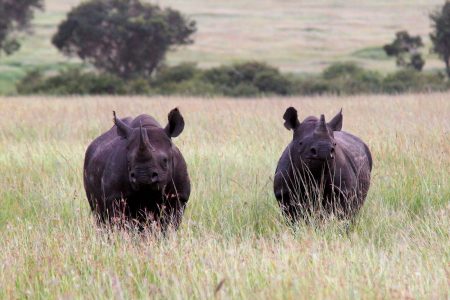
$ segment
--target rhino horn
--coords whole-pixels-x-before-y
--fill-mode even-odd
[[[140,127],[140,137],[139,148],[141,151],[145,151],[148,147],[153,150],[153,148],[148,138],[147,131],[141,124]]]
[[[320,118],[320,120],[318,126],[317,126],[315,131],[318,133],[326,133],[328,132],[325,119],[325,116],[322,114]]]

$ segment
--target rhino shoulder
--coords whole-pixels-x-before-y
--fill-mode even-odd
[[[351,134],[346,132],[341,131],[339,132],[335,132],[334,134],[337,142],[348,159],[352,161],[356,166],[359,169],[368,167],[370,172],[372,169],[372,157],[369,149],[367,145],[359,138]]]

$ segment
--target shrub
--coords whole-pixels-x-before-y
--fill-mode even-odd
[[[21,94],[34,94],[39,93],[38,89],[43,86],[44,80],[44,75],[42,71],[38,69],[33,69],[25,74],[25,76],[17,83],[16,88],[18,93]]]
[[[265,70],[258,73],[255,77],[253,83],[256,88],[261,92],[268,94],[287,95],[292,93],[292,83],[284,76],[278,72],[269,71]]]
[[[222,66],[205,71],[202,76],[203,81],[213,84],[219,92],[229,96],[248,96],[260,94],[276,94],[285,95],[291,92],[291,81],[278,71],[279,70],[264,63],[258,62],[249,62],[245,63],[241,63],[230,66]]]
[[[252,62],[227,66],[222,66],[204,71],[199,69],[193,63],[187,63],[160,69],[154,79],[138,78],[126,81],[113,75],[101,74],[84,71],[79,68],[71,68],[49,77],[44,76],[43,71],[33,70],[27,73],[17,86],[18,93],[23,94],[77,95],[98,94],[124,94],[208,96],[218,95],[234,97],[251,97],[269,94],[284,95],[313,95],[332,94],[343,95],[381,93],[425,92],[434,91],[444,91],[450,88],[445,75],[438,73],[420,73],[411,68],[402,70],[388,75],[384,77],[377,72],[366,70],[353,63],[340,63],[329,66],[321,75],[309,75],[301,78],[282,74],[276,69],[261,63]]]
[[[420,79],[420,75],[417,71],[409,70],[401,70],[394,73],[388,75],[384,78],[383,83],[383,91],[387,93],[398,93],[411,92],[417,90],[419,83]]]
[[[214,85],[197,79],[192,79],[190,80],[186,80],[179,82],[166,82],[162,85],[158,86],[153,86],[154,92],[161,95],[175,95],[198,96],[205,96],[220,95],[220,92],[218,92]]]
[[[383,91],[387,93],[421,92],[440,91],[448,90],[449,86],[442,74],[422,74],[417,71],[413,70],[403,70],[390,74],[385,77],[383,81]]]
[[[378,72],[365,70],[365,69],[352,62],[345,62],[343,63],[337,63],[330,66],[323,71],[322,76],[326,83],[329,85],[328,90],[338,94],[350,94],[373,93],[381,92],[382,77]]]
[[[149,80],[143,78],[139,78],[137,79],[131,80],[126,82],[126,94],[137,95],[146,95],[155,93],[155,92],[151,87]]]
[[[364,69],[353,62],[339,62],[329,65],[322,73],[322,75],[324,79],[329,80],[345,77],[351,77],[362,73],[366,71]]]
[[[350,76],[342,77],[331,80],[328,81],[332,88],[329,88],[337,93],[335,94],[343,94],[348,95],[370,93],[377,93],[381,91],[381,87],[382,79],[381,75],[375,72],[371,71],[362,71],[362,72],[354,74]]]
[[[206,82],[210,83],[217,87],[232,87],[237,85],[242,80],[240,75],[230,66],[219,66],[221,67],[212,68],[204,72],[201,79]]]
[[[190,80],[199,75],[201,72],[197,67],[195,63],[182,63],[175,66],[169,67],[165,66],[159,69],[153,81],[154,84],[158,85],[162,85],[166,83],[179,83],[183,81]]]
[[[104,74],[99,74],[84,72],[79,68],[70,68],[70,69],[63,71],[56,75],[46,78],[45,79],[41,72],[35,70],[28,73],[17,85],[17,89],[20,94],[40,94],[63,95],[71,95],[73,94],[82,95],[117,94],[124,94],[127,92],[125,84],[121,79],[112,75]]]
[[[294,81],[292,93],[298,95],[315,95],[332,94],[336,93],[335,87],[332,86],[329,82],[325,80],[321,77],[315,76],[308,76],[310,77],[299,79]]]

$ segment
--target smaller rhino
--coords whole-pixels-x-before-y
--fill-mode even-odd
[[[185,207],[190,195],[190,180],[188,175],[186,163],[180,151],[172,142],[172,138],[179,136],[185,127],[184,119],[176,107],[169,113],[167,126],[163,129],[153,117],[144,114],[134,118],[118,119],[114,111],[114,126],[108,131],[97,138],[87,148],[84,164],[84,185],[91,209],[97,216],[99,220],[105,223],[135,223],[140,230],[149,224],[155,224],[164,231],[171,225],[178,229]]]
[[[339,218],[349,218],[354,216],[362,206],[369,190],[372,165],[372,156],[366,144],[357,137],[341,130],[343,122],[342,110],[329,122],[325,122],[325,116],[321,115],[320,119],[311,116],[300,122],[295,108],[289,106],[283,117],[285,121],[284,126],[289,130],[293,130],[293,139],[284,151],[277,165],[274,180],[274,193],[284,215],[293,222],[316,215],[323,217],[334,215]]]

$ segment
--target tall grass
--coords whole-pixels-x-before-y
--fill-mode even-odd
[[[210,298],[290,298],[295,299],[328,298],[448,298],[450,274],[450,143],[450,110],[449,93],[401,96],[362,96],[345,99],[336,97],[248,100],[161,98],[3,98],[0,102],[0,298]],[[186,130],[175,141],[187,159],[193,190],[180,230],[164,238],[127,232],[107,232],[96,227],[82,185],[82,163],[85,149],[92,139],[112,126],[112,109],[122,116],[150,113],[164,124],[170,109],[178,105],[186,120]],[[301,117],[323,113],[330,117],[344,107],[344,129],[361,137],[371,148],[374,159],[371,188],[365,206],[349,229],[343,222],[333,221],[317,226],[288,227],[282,217],[272,192],[273,173],[278,159],[292,135],[283,128],[282,114],[288,105],[297,106]]]

